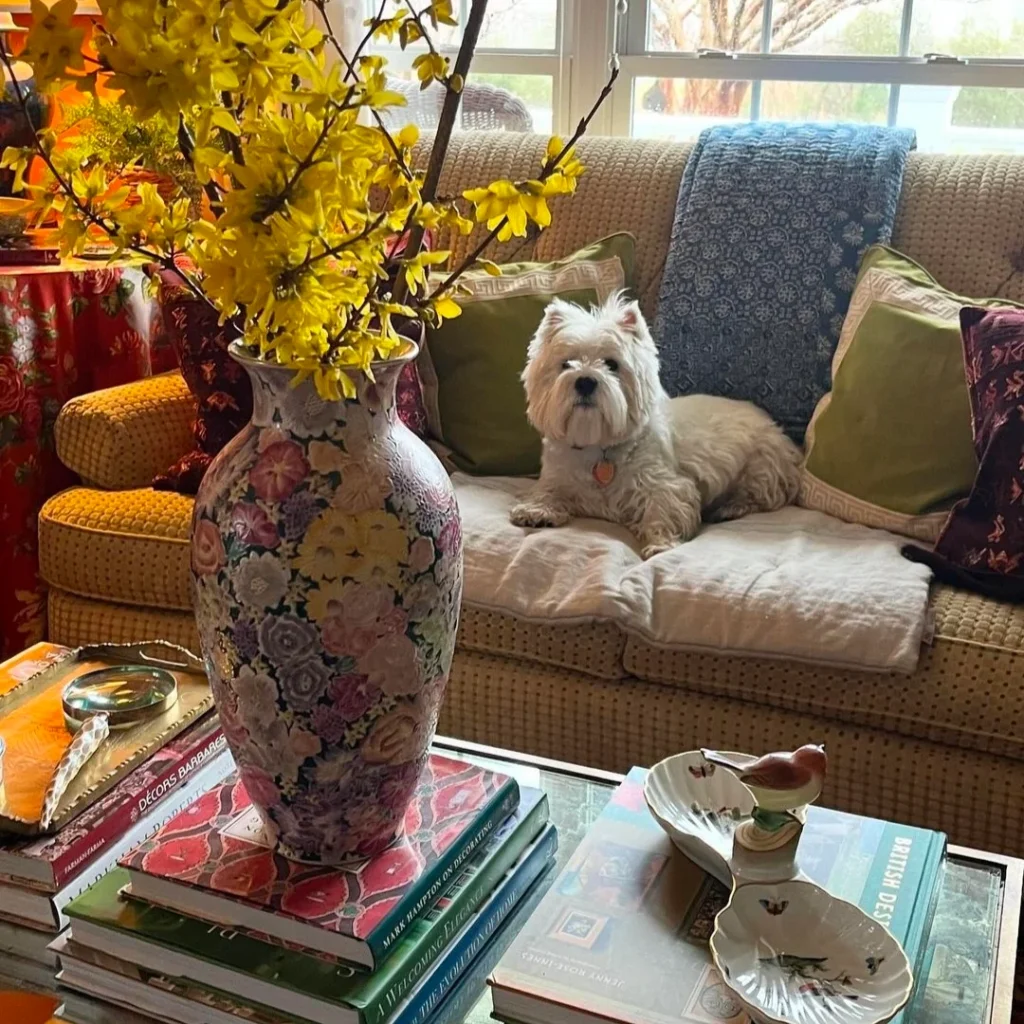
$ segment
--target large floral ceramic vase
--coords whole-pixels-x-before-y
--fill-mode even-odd
[[[373,379],[358,377],[356,400],[323,402],[310,379],[292,388],[293,372],[248,358],[236,344],[231,350],[251,375],[254,396],[252,421],[214,459],[199,488],[193,520],[192,559],[196,619],[212,689],[223,727],[247,791],[285,857],[333,864],[369,856],[387,847],[399,833],[432,740],[453,654],[462,584],[462,529],[451,483],[434,454],[396,417],[395,388],[400,373],[416,352],[373,366]]]

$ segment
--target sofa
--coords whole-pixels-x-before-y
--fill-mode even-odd
[[[931,635],[913,675],[870,673],[784,660],[718,654],[654,644],[610,619],[566,622],[514,616],[468,603],[463,609],[458,644],[439,729],[447,735],[618,771],[703,745],[758,752],[824,741],[831,771],[822,802],[845,810],[945,829],[957,843],[1008,853],[1024,854],[1024,610],[944,586],[933,586],[930,597]],[[74,399],[64,407],[57,424],[58,454],[83,483],[50,499],[39,516],[41,570],[49,588],[49,637],[63,644],[164,638],[195,648],[188,565],[189,497],[151,490],[148,482],[190,446],[191,401],[179,374],[170,374]],[[1024,157],[914,154],[907,165],[892,244],[928,268],[942,284],[963,294],[1024,298]],[[593,138],[578,147],[587,169],[576,197],[555,210],[554,224],[531,245],[535,259],[555,259],[617,230],[636,235],[638,292],[645,315],[654,315],[679,184],[690,146],[659,141]],[[503,176],[529,177],[543,158],[544,138],[507,133],[464,133],[453,140],[440,190],[444,195]],[[458,252],[475,243],[476,235],[453,242]],[[496,260],[510,257],[515,245],[498,246]]]

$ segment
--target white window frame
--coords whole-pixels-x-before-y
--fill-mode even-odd
[[[752,82],[750,120],[759,120],[762,81],[776,81],[820,83],[881,84],[889,86],[888,124],[896,124],[901,86],[917,85],[1010,88],[1024,88],[1024,59],[982,58],[947,55],[910,56],[910,41],[914,0],[903,0],[899,54],[889,57],[825,56],[770,52],[773,2],[764,0],[760,52],[653,52],[646,47],[650,0],[594,0],[619,8],[615,26],[622,74],[611,100],[610,129],[613,134],[629,135],[632,127],[634,81],[638,78],[692,78]]]
[[[568,134],[589,109],[607,79],[610,63],[617,58],[621,73],[615,89],[591,125],[590,134],[630,135],[632,127],[634,82],[638,78],[688,78],[751,81],[751,121],[760,118],[761,84],[766,81],[821,83],[880,84],[889,86],[888,124],[896,124],[901,86],[917,85],[1004,88],[1024,88],[1024,59],[966,57],[959,55],[911,56],[909,52],[914,0],[904,0],[898,55],[884,57],[826,56],[770,52],[772,0],[764,1],[761,34],[761,51],[745,53],[651,51],[646,44],[650,0],[560,0],[554,48],[513,51],[479,47],[473,60],[473,72],[488,74],[535,74],[552,77],[553,131]],[[415,53],[388,48],[389,65],[400,70],[409,69]],[[456,17],[463,24],[471,0],[456,0]],[[443,52],[453,56],[457,47],[444,47]]]

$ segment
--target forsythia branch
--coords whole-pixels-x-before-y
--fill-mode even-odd
[[[94,212],[88,204],[82,202],[71,184],[55,166],[50,155],[42,144],[37,133],[33,132],[33,147],[43,161],[63,192],[74,204],[84,218],[102,230],[112,239],[116,239],[116,226]],[[129,244],[127,248],[174,272],[197,297],[212,305],[193,278],[179,267],[172,256],[161,254],[137,244]],[[26,96],[13,70],[10,57],[4,47],[0,46],[0,59],[10,78],[21,112],[31,126],[32,120]]]
[[[587,115],[580,120],[574,133],[557,154],[546,161],[539,176],[539,180],[543,181],[550,177],[580,139],[586,132],[601,106],[610,94],[620,73],[617,61],[613,66],[608,79],[600,94]],[[479,260],[507,223],[507,218],[503,218],[468,255],[460,266],[456,267],[428,297],[427,302],[437,299],[449,291],[463,274]]]

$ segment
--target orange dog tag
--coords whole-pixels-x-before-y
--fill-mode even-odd
[[[592,471],[592,475],[599,486],[604,487],[611,483],[615,475],[615,464],[609,460],[603,459],[595,464]]]

